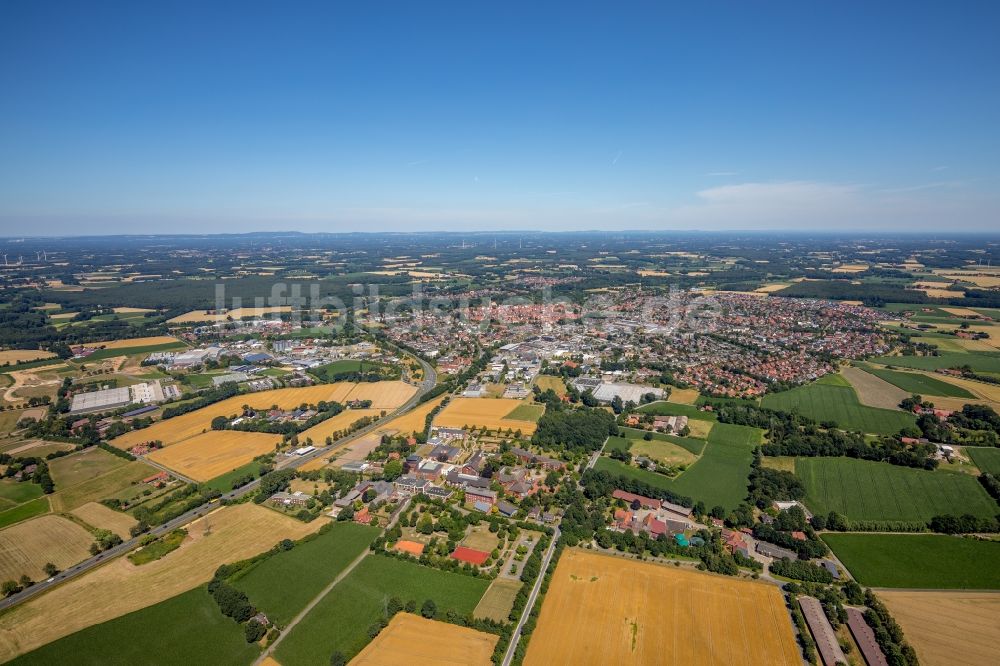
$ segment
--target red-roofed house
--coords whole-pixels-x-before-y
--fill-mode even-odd
[[[472,564],[476,566],[480,566],[486,562],[490,554],[487,552],[469,548],[459,545],[451,555],[454,559]]]
[[[662,506],[660,500],[650,498],[617,489],[611,494],[614,498],[623,500],[630,505],[637,500],[642,508],[657,510]]]
[[[354,522],[367,525],[371,523],[373,517],[366,506],[359,511],[355,513],[354,518]]]
[[[806,541],[807,537],[805,533],[801,531],[792,531],[791,534],[792,538],[799,541]]]

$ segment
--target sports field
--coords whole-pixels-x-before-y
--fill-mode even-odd
[[[963,388],[919,372],[910,372],[867,366],[864,370],[878,377],[909,393],[932,396],[940,396],[966,398],[976,398],[973,394]]]
[[[903,467],[884,463],[845,458],[797,458],[796,473],[801,479],[807,491],[806,503],[813,512],[823,514],[833,511],[846,515],[850,520],[929,521],[933,516],[945,514],[960,515],[968,513],[981,517],[992,517],[998,510],[995,503],[973,476]]]
[[[440,614],[450,609],[462,616],[471,613],[487,588],[489,581],[427,567],[414,563],[370,554],[348,576],[330,591],[290,632],[276,650],[275,658],[284,666],[311,666],[328,663],[332,653],[339,650],[350,656],[358,653],[369,640],[366,630],[384,613],[384,604],[389,597],[396,596],[404,602],[414,600],[418,607],[427,599],[434,599]]]
[[[217,605],[204,587],[199,587],[159,603],[83,630],[50,643],[10,662],[19,666],[42,666],[70,663],[86,666],[99,666],[155,663],[164,666],[187,666],[200,663],[222,666],[247,666],[258,654],[257,647],[246,643],[241,626],[220,613]]]
[[[88,502],[73,510],[72,514],[92,527],[109,530],[126,540],[130,538],[130,529],[138,523],[131,515],[111,509],[97,502]]]
[[[507,578],[497,577],[493,581],[474,610],[473,617],[490,619],[499,622],[507,622],[517,594],[523,585],[521,581]]]
[[[45,564],[51,562],[60,569],[64,569],[89,557],[89,547],[94,540],[89,532],[72,521],[56,515],[43,515],[0,530],[0,581],[17,580],[24,574],[36,581],[43,580],[49,576],[42,571]]]
[[[589,664],[758,664],[798,666],[802,661],[780,591],[775,586],[597,554],[569,548],[562,555],[547,591],[535,631],[531,635],[524,662],[528,666],[562,663]]]
[[[422,666],[453,665],[486,666],[492,663],[491,657],[499,636],[455,625],[428,619],[409,613],[397,613],[388,626],[351,661],[351,666]]]
[[[435,426],[460,428],[464,426],[486,427],[491,430],[519,430],[526,435],[533,434],[537,426],[535,421],[510,419],[506,417],[523,403],[516,399],[492,398],[468,398],[458,397],[452,399],[449,403],[437,416],[434,421]]]
[[[946,535],[918,534],[832,533],[828,532],[821,536],[860,584],[875,587],[931,589],[1000,589],[1000,543]]]
[[[347,522],[332,524],[329,530],[291,549],[272,556],[241,573],[231,584],[245,592],[253,604],[267,614],[268,618],[284,626],[296,615],[358,555],[363,552],[379,533],[377,528]]]
[[[900,625],[908,642],[914,647],[921,664],[928,666],[975,666],[1000,662],[1000,593],[992,592],[882,590],[877,595],[885,603],[893,617]]]
[[[992,474],[996,476],[1000,476],[1000,449],[991,447],[965,447],[964,450],[981,471]]]
[[[853,388],[821,383],[813,383],[786,391],[764,395],[761,403],[761,407],[788,412],[796,410],[804,416],[820,421],[833,421],[842,429],[878,434],[892,434],[907,426],[914,425],[916,420],[913,415],[901,411],[869,407],[861,404]]]
[[[252,461],[254,457],[273,451],[281,439],[281,435],[261,433],[224,430],[212,431],[198,435],[174,445],[153,451],[148,455],[149,459],[194,480],[204,482],[212,479]]]
[[[0,615],[0,662],[49,642],[85,628],[159,602],[206,583],[220,565],[255,555],[268,549],[283,538],[298,539],[321,527],[322,520],[304,523],[264,507],[250,503],[226,507],[188,525],[189,536],[179,548],[160,559],[138,567],[121,557],[25,602]]]

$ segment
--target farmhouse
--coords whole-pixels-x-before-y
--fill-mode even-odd
[[[775,559],[785,559],[794,560],[798,559],[797,553],[767,542],[762,541],[758,541],[756,545],[756,552]]]
[[[815,641],[824,666],[836,666],[843,663],[847,663],[847,659],[840,646],[835,633],[819,601],[815,597],[803,596],[798,599],[801,610]]]
[[[618,489],[615,489],[611,495],[616,499],[620,499],[631,505],[637,500],[642,508],[657,510],[661,507],[661,501],[659,500],[646,497]]]

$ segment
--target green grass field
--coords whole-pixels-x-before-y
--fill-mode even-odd
[[[0,528],[6,527],[30,518],[47,513],[50,509],[50,506],[48,497],[39,497],[6,510],[0,511]]]
[[[764,395],[761,405],[765,408],[788,412],[796,410],[802,415],[817,421],[833,421],[842,429],[859,431],[878,434],[893,434],[904,428],[915,424],[915,416],[901,411],[869,407],[861,404],[852,388],[817,382],[782,392]]]
[[[600,457],[595,465],[596,469],[637,479],[656,487],[663,488],[705,503],[709,509],[717,505],[733,510],[747,495],[747,485],[753,448],[760,443],[762,432],[758,429],[729,424],[716,423],[711,432],[700,459],[674,480],[656,473],[626,465],[622,462],[605,457]]]
[[[908,392],[923,395],[966,398],[976,398],[973,394],[963,388],[935,378],[916,373],[878,368],[865,364],[861,366],[866,371]]]
[[[716,421],[716,416],[711,412],[705,412],[701,411],[695,406],[660,401],[646,404],[637,409],[638,412],[662,416],[686,416],[690,419],[695,419],[709,421]]]
[[[425,599],[434,599],[440,614],[449,609],[461,615],[471,614],[491,581],[422,566],[415,563],[373,555],[368,557],[313,608],[311,612],[292,630],[278,647],[275,657],[284,666],[311,666],[329,663],[330,655],[339,650],[352,657],[369,641],[367,629],[382,616],[385,600],[394,595],[404,601],[415,600],[419,609]]]
[[[261,463],[252,461],[237,468],[210,480],[203,485],[209,488],[218,490],[221,492],[226,493],[232,490],[232,485],[233,481],[247,476],[252,474],[256,477],[260,467]]]
[[[797,458],[795,471],[807,489],[806,503],[814,513],[825,514],[833,510],[853,520],[927,521],[935,515],[948,514],[960,515],[968,513],[982,517],[992,517],[999,511],[996,503],[971,475],[935,472],[849,458]]]
[[[1000,449],[989,447],[967,447],[963,450],[970,456],[972,460],[981,471],[992,474],[996,476],[1000,476]]]
[[[232,584],[247,594],[253,604],[265,612],[272,621],[284,626],[297,614],[356,557],[365,550],[379,533],[377,528],[347,523],[335,523],[330,530],[310,540],[262,561],[233,580]]]
[[[136,664],[156,664],[160,666],[200,664],[211,664],[221,666],[244,666],[252,663],[259,653],[257,646],[247,644],[241,626],[223,615],[204,587],[200,587],[154,605],[80,631],[55,641],[15,659],[8,663],[23,666],[62,664],[105,666],[130,666]]]
[[[654,441],[660,441],[669,442],[677,445],[696,455],[700,455],[706,444],[705,440],[686,437],[682,437],[654,432],[648,432]],[[630,428],[620,428],[623,437],[629,439],[643,439],[647,432],[642,430]]]
[[[503,418],[517,420],[537,422],[544,413],[545,408],[544,405],[538,405],[523,403],[516,407]]]
[[[877,587],[963,589],[1000,589],[1000,542],[989,542],[943,535],[855,534],[824,533],[822,537],[855,578],[863,585]]]
[[[871,359],[874,363],[927,370],[956,367],[968,365],[975,371],[988,372],[1000,372],[1000,352],[969,352],[965,353],[953,352],[944,352],[937,356],[884,356]]]
[[[169,351],[183,349],[187,347],[185,344],[179,342],[156,345],[141,346],[99,350],[81,360],[82,363],[89,363],[95,361],[118,356],[129,356],[164,351]]]
[[[40,497],[43,493],[41,486],[37,484],[29,482],[17,482],[12,479],[4,479],[0,481],[0,507],[5,509]]]

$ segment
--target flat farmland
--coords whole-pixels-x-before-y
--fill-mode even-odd
[[[50,461],[50,469],[56,485],[56,492],[49,496],[54,511],[71,511],[85,504],[114,496],[158,471],[154,468],[140,461],[128,461],[96,448]],[[85,457],[82,462],[74,461],[78,456]]]
[[[40,350],[4,350],[0,352],[0,365],[7,364],[14,364],[56,357],[54,353]]]
[[[136,347],[143,347],[158,346],[178,343],[182,343],[178,338],[171,336],[153,336],[120,340],[114,340],[91,343],[86,343],[86,347],[100,347],[106,349],[124,349]]]
[[[1000,477],[1000,449],[991,447],[965,447],[964,450],[981,471],[987,473]]]
[[[489,619],[499,622],[507,622],[517,594],[523,585],[521,581],[507,578],[497,577],[493,581],[474,610],[473,617]]]
[[[419,607],[425,599],[434,599],[440,614],[450,610],[462,616],[472,613],[488,586],[489,581],[427,567],[411,562],[371,554],[324,597],[287,635],[276,651],[275,657],[284,666],[311,666],[328,663],[331,654],[338,650],[349,656],[359,653],[369,641],[367,630],[383,614],[385,600],[393,595],[404,601],[415,601]]]
[[[0,661],[4,662],[15,656],[85,628],[158,603],[206,583],[221,564],[253,556],[268,549],[284,538],[298,539],[319,528],[323,521],[304,523],[252,503],[226,507],[188,525],[189,536],[179,548],[158,560],[136,567],[123,556],[25,602],[0,615]],[[206,524],[212,529],[206,534]]]
[[[243,405],[260,408],[268,408],[275,404],[282,409],[293,409],[304,403],[315,404],[321,401],[333,401],[342,402],[354,387],[352,382],[339,383],[297,388],[284,388],[243,395],[237,395],[204,408],[163,421],[158,422],[145,429],[131,431],[113,440],[110,444],[123,449],[151,440],[159,440],[168,446],[202,433],[211,429],[211,420],[218,416],[234,416],[240,413]]]
[[[833,421],[842,429],[878,434],[893,434],[906,427],[914,425],[917,419],[911,414],[896,410],[869,407],[862,404],[853,388],[816,382],[786,391],[764,395],[761,403],[761,407],[788,412],[796,410],[803,415],[818,421]]]
[[[911,394],[886,380],[883,376],[877,376],[866,369],[849,366],[840,371],[842,375],[855,390],[858,400],[864,405],[871,407],[897,410],[900,402]]]
[[[540,375],[542,374],[536,376],[535,384],[543,391],[550,389],[554,391],[557,395],[561,397],[567,394],[567,389],[562,377],[550,375]]]
[[[417,387],[398,380],[393,381],[363,382],[356,384],[354,389],[347,395],[346,400],[372,400],[371,408],[391,410],[398,408],[405,403],[417,393]]]
[[[204,310],[194,310],[168,320],[168,324],[179,324],[205,322],[217,322],[231,320],[237,321],[245,317],[265,317],[270,314],[274,314],[291,311],[291,306],[267,306],[258,308],[252,307],[232,309],[223,314],[208,313]]]
[[[965,398],[975,398],[976,396],[965,389],[952,383],[918,372],[909,372],[869,366],[864,369],[869,373],[876,376],[897,387],[907,393],[912,394]]]
[[[796,471],[806,488],[806,503],[813,512],[824,515],[833,510],[853,520],[876,521],[929,521],[933,516],[946,514],[959,515],[968,513],[981,517],[992,517],[996,512],[996,505],[979,483],[970,475],[910,468],[883,463],[846,458],[797,458]]]
[[[0,580],[18,580],[23,573],[36,581],[49,577],[43,571],[44,564],[51,562],[62,570],[89,557],[89,548],[93,540],[91,534],[74,522],[56,515],[43,515],[0,530]]]
[[[266,613],[271,620],[285,626],[358,555],[364,551],[380,532],[377,528],[346,522],[332,524],[328,530],[305,542],[271,557],[242,572],[231,584],[245,592],[253,604]]]
[[[216,603],[204,587],[199,587],[164,601],[82,630],[43,646],[11,661],[18,666],[46,666],[71,663],[80,666],[125,666],[155,663],[160,666],[188,666],[192,664],[211,664],[215,666],[248,666],[259,653],[256,645],[247,644],[241,627],[221,613]]]
[[[696,389],[687,389],[673,388],[668,399],[669,402],[688,405],[693,405],[700,396],[700,392]]]
[[[427,415],[443,402],[447,396],[443,395],[428,401],[418,406],[404,414],[382,424],[379,429],[379,432],[397,432],[401,434],[408,434],[416,432],[423,432]]]
[[[821,536],[860,584],[874,587],[932,589],[1000,589],[1000,543],[945,535],[923,534],[828,533]]]
[[[128,514],[111,509],[97,502],[89,502],[73,510],[72,514],[92,527],[109,530],[126,540],[130,538],[130,529],[137,524],[136,520]]]
[[[881,590],[877,593],[903,630],[907,640],[914,648],[921,663],[930,666],[975,666],[1000,662],[1000,593],[992,592],[925,591]]]
[[[351,666],[423,666],[450,665],[489,666],[499,636],[448,623],[431,620],[409,613],[397,613],[387,627],[350,662]]]
[[[435,417],[434,426],[461,428],[465,426],[485,427],[492,430],[520,429],[523,434],[532,435],[538,425],[533,421],[516,420],[504,418],[522,404],[521,400],[498,398],[468,398],[458,397],[452,399],[446,407]]]
[[[315,444],[322,445],[327,437],[338,431],[346,429],[354,423],[366,417],[377,417],[385,410],[377,409],[345,409],[343,412],[312,427],[299,434],[299,440],[304,443],[310,437]]]
[[[228,430],[221,430],[197,435],[174,445],[153,451],[148,455],[149,459],[196,481],[205,482],[252,461],[254,457],[273,451],[281,439],[282,435]]]
[[[932,370],[969,365],[973,370],[983,372],[1000,372],[1000,353],[979,353],[945,352],[937,356],[884,356],[871,359],[875,363],[927,370]]]
[[[528,666],[561,663],[590,664],[759,664],[799,666],[802,662],[781,593],[775,586],[596,554],[569,548],[562,555],[547,592],[535,630],[530,638],[524,662]]]

